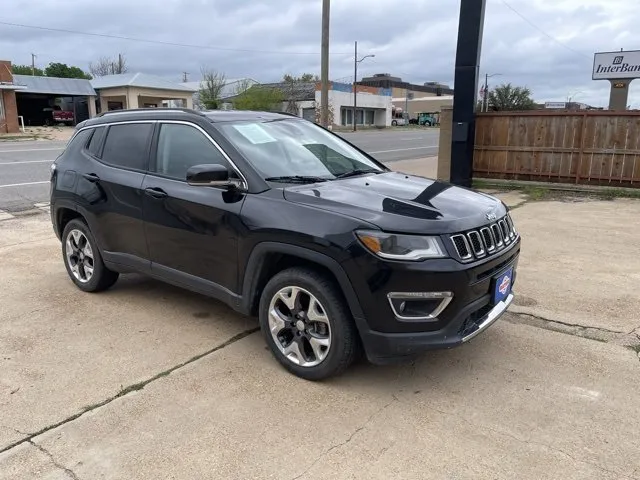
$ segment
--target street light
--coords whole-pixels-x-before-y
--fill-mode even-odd
[[[483,111],[487,112],[488,110],[488,79],[495,76],[500,76],[503,74],[499,73],[496,73],[492,74],[485,74],[485,81],[483,99]]]
[[[375,57],[375,54],[370,54],[358,59],[357,48],[357,41],[355,42],[354,59],[354,78],[353,87],[354,91],[353,114],[353,129],[354,133],[357,129],[356,124],[356,118],[357,96],[357,72],[358,64],[367,58],[371,58]]]

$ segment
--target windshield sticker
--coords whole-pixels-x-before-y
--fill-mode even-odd
[[[257,124],[241,124],[239,125],[234,125],[234,128],[253,144],[260,144],[265,143],[276,142],[277,140],[268,133],[264,128]]]

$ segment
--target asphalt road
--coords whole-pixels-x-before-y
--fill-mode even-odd
[[[66,142],[60,141],[23,141],[21,142],[0,142],[0,211],[15,212],[33,208],[34,204],[49,201],[49,166],[63,150]],[[386,163],[395,161],[437,155],[439,130],[435,129],[421,129],[419,130],[394,130],[341,133],[343,137],[369,153],[379,160]]]

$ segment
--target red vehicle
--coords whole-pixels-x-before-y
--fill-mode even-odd
[[[73,111],[66,111],[62,110],[60,106],[56,105],[53,108],[52,114],[53,122],[54,124],[59,123],[63,123],[67,125],[74,125],[74,115]]]

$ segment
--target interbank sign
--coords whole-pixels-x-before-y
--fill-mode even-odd
[[[594,62],[592,80],[620,79],[627,79],[640,78],[640,51],[619,51],[617,52],[610,52],[596,53],[594,57]]]

